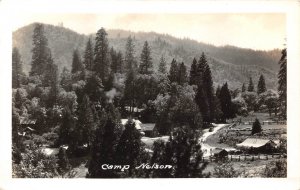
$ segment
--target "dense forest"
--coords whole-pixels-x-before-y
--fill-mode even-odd
[[[12,84],[13,92],[12,97],[13,169],[14,177],[71,177],[69,159],[87,157],[87,178],[158,177],[209,177],[209,173],[202,173],[207,163],[201,162],[202,154],[199,138],[204,128],[210,128],[212,123],[224,123],[238,115],[247,115],[251,112],[264,110],[270,113],[286,118],[286,50],[282,50],[282,57],[270,71],[260,72],[259,76],[250,73],[246,80],[237,88],[233,88],[225,79],[215,82],[214,74],[219,72],[213,53],[207,54],[205,50],[194,53],[193,58],[179,58],[158,49],[152,43],[159,43],[163,46],[174,46],[165,41],[156,42],[158,38],[150,43],[145,39],[141,48],[134,36],[128,35],[125,41],[118,38],[109,39],[107,31],[103,28],[99,29],[95,36],[88,37],[73,33],[77,45],[69,44],[74,41],[72,36],[56,33],[50,34],[68,38],[63,42],[70,41],[63,46],[54,48],[48,33],[49,26],[36,23],[30,37],[26,39],[31,46],[18,48],[21,42],[12,49]],[[151,155],[141,140],[142,134],[136,127],[136,119],[144,123],[155,123],[153,132],[157,137],[168,136],[167,143],[161,140],[155,141]],[[275,90],[267,86],[271,71],[279,67],[279,88]],[[146,170],[137,170],[133,168],[143,163],[166,165],[174,166],[163,170],[150,169]],[[103,170],[102,164],[132,166],[127,170]],[[57,156],[46,156],[41,150],[46,147],[60,148]],[[245,56],[241,52],[246,51],[230,47],[223,48],[238,51],[236,54]],[[31,59],[26,58],[25,48],[30,52]],[[188,50],[180,47],[176,55]],[[123,125],[120,120],[125,118],[129,120]],[[227,60],[234,62],[240,59],[236,56],[236,60]],[[231,64],[235,67],[242,67],[237,64]],[[190,40],[182,40],[181,44]],[[138,49],[142,49],[137,57]],[[67,52],[68,56],[61,55]]]

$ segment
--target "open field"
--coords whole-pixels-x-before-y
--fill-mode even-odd
[[[283,124],[262,124],[262,121],[268,121],[272,120],[267,113],[254,113],[246,117],[239,117],[234,120],[238,124],[232,127],[227,126],[222,128],[215,133],[211,135],[206,139],[205,143],[210,146],[224,149],[235,148],[237,144],[242,142],[246,139],[251,137],[263,139],[268,139],[276,141],[280,139],[282,134],[286,134],[287,126]],[[257,117],[260,121],[262,129],[262,133],[258,134],[252,135],[251,136],[252,124],[243,124],[246,122],[253,122]],[[241,121],[241,124],[240,124],[236,121]]]

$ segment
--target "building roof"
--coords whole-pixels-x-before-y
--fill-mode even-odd
[[[145,131],[153,131],[154,127],[155,127],[155,123],[148,123],[144,124],[141,124],[142,130]]]
[[[25,117],[20,117],[20,123],[21,125],[36,124],[36,121],[38,120],[34,119],[30,119]]]
[[[263,146],[267,144],[268,143],[272,142],[271,140],[267,139],[263,139],[251,138],[247,138],[246,140],[239,144],[236,145],[239,147],[249,147],[258,148]]]
[[[53,155],[57,155],[59,152],[59,148],[42,148],[42,152],[46,155],[49,156]]]
[[[211,153],[214,154],[218,154],[222,152],[229,154],[228,153],[225,149],[214,148],[216,149],[213,149]]]
[[[135,127],[137,130],[141,130],[142,129],[141,126],[142,123],[138,120],[133,119],[131,120],[135,123]],[[121,119],[121,123],[122,125],[126,125],[126,124],[128,121],[128,119]]]
[[[169,140],[169,136],[163,136],[161,137],[157,137],[153,138],[147,137],[143,137],[142,136],[141,141],[147,145],[148,147],[152,147],[155,141],[160,140],[165,141],[163,142],[167,142]]]

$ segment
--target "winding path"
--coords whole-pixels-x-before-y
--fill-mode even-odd
[[[201,149],[203,152],[203,157],[209,157],[211,154],[211,150],[213,150],[217,148],[218,147],[212,146],[208,145],[210,144],[205,143],[206,139],[210,136],[216,133],[216,132],[224,127],[226,127],[234,124],[214,124],[214,123],[212,124],[214,127],[212,132],[209,132],[209,129],[206,129],[202,131],[204,132],[203,134],[199,139],[201,145]],[[222,148],[225,149],[226,151],[230,151],[235,150],[237,149],[231,148]]]

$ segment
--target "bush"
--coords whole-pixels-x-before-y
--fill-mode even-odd
[[[263,174],[264,177],[275,177],[273,178],[280,177],[287,177],[287,164],[286,159],[283,160],[275,161],[268,164],[266,166],[265,170]]]
[[[263,130],[262,129],[261,125],[258,119],[256,117],[254,124],[253,122],[252,130],[251,134],[253,135],[257,133],[259,133]]]
[[[225,162],[227,163],[222,163],[221,165],[217,165],[214,169],[213,176],[220,178],[231,178],[240,177],[238,176],[242,173],[234,169],[231,163],[229,162]]]
[[[52,156],[47,156],[43,154],[41,150],[37,146],[33,145],[33,146],[29,147],[22,156],[22,159],[19,164],[17,164],[13,163],[13,177],[22,178],[48,178],[55,177],[58,175],[57,170],[56,158]]]

